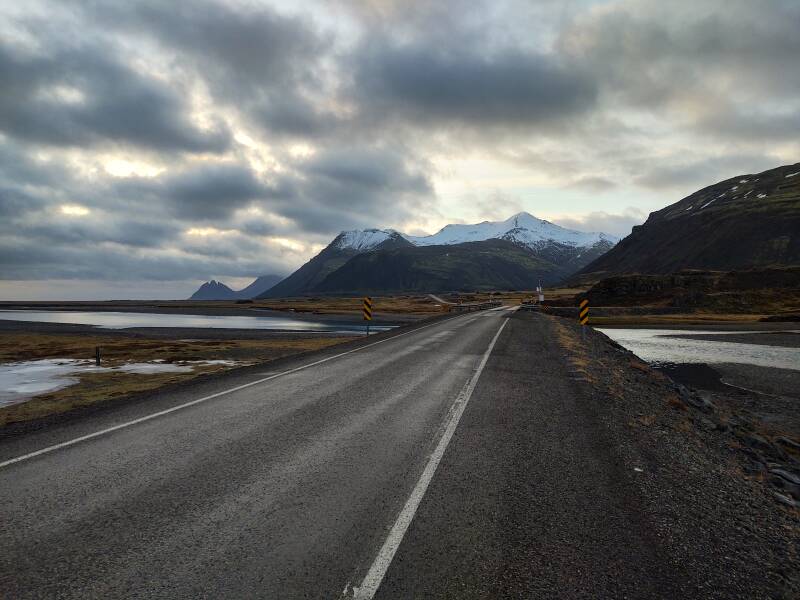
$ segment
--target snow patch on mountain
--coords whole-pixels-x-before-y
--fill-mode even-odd
[[[367,229],[363,230],[354,230],[341,232],[334,242],[334,247],[341,249],[351,249],[363,252],[371,250],[387,240],[398,234],[394,230]]]

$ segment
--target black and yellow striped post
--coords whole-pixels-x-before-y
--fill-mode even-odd
[[[587,325],[589,320],[589,303],[588,299],[584,299],[580,302],[579,309],[579,321],[581,325]]]
[[[585,337],[585,330],[584,326],[588,325],[589,319],[589,303],[588,299],[582,299],[579,305],[579,322],[581,325],[582,333],[582,337]]]
[[[372,319],[372,297],[363,297],[362,313],[363,319],[367,322],[367,326],[366,335],[369,336],[369,331],[370,323]]]

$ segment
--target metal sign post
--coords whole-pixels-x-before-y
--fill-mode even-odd
[[[372,319],[372,297],[363,297],[362,313],[363,319],[367,322],[366,335],[369,336],[370,322]]]

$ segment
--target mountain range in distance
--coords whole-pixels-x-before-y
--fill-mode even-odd
[[[448,225],[431,236],[410,236],[391,229],[368,229],[341,232],[327,247],[285,279],[275,276],[260,290],[255,283],[238,293],[217,282],[208,282],[191,298],[200,299],[276,298],[317,294],[350,294],[531,289],[541,280],[546,285],[592,283],[611,276],[646,274],[661,275],[691,270],[734,271],[791,267],[800,265],[800,162],[753,174],[736,176],[704,188],[654,213],[622,241],[603,233],[582,232],[566,229],[523,212],[503,221]]]
[[[310,294],[345,294],[516,289],[534,288],[540,278],[547,285],[561,281],[613,247],[618,239],[608,234],[570,230],[523,212],[503,221],[447,225],[435,234],[427,236],[410,236],[391,229],[367,229],[341,232],[326,248],[295,272],[260,296],[266,298],[298,296]]]
[[[252,283],[242,290],[236,291],[221,282],[213,280],[204,283],[190,298],[190,300],[224,300],[253,299],[267,291],[284,278],[277,275],[262,275],[255,279]]]

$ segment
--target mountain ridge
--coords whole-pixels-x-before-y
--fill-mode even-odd
[[[632,274],[665,274],[688,269],[718,270],[722,271],[800,265],[800,163],[781,166],[755,174],[737,175],[703,188],[678,201],[650,214],[644,224],[634,227],[631,234],[606,253],[581,269],[572,280],[595,281],[609,275]]]
[[[612,247],[617,238],[604,233],[570,230],[537,218],[527,213],[519,213],[503,221],[478,223],[472,225],[452,224],[429,236],[410,236],[392,229],[343,230],[318,254],[261,297],[276,297],[320,293],[392,290],[424,290],[424,282],[434,287],[426,291],[443,291],[442,285],[456,285],[458,272],[464,283],[475,288],[502,288],[510,285],[516,287],[528,276],[531,287],[540,276],[549,283],[558,282]],[[468,267],[470,255],[474,262],[472,272]],[[511,254],[503,259],[501,249]],[[490,263],[497,271],[486,268]],[[406,282],[398,287],[397,281]]]
[[[189,300],[223,300],[252,299],[259,296],[267,291],[283,279],[281,276],[271,274],[257,277],[254,281],[244,288],[238,291],[234,290],[220,281],[212,280],[203,283],[198,290],[193,293]]]

